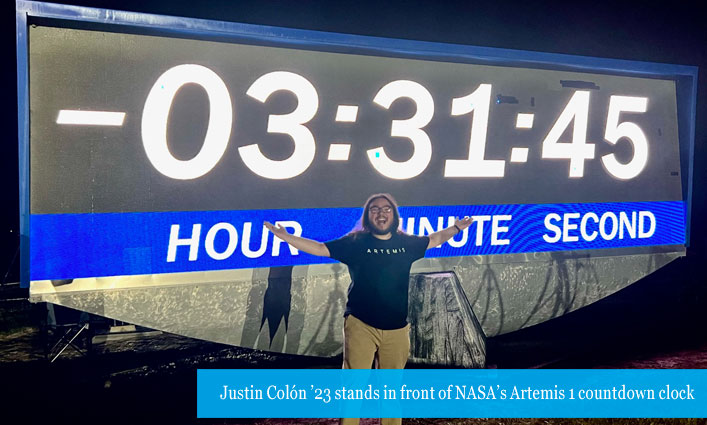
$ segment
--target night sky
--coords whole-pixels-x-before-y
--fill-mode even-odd
[[[700,183],[705,180],[706,95],[705,88],[707,61],[707,32],[704,27],[707,16],[695,2],[663,2],[659,5],[646,2],[607,2],[599,7],[595,2],[539,2],[527,1],[467,2],[417,1],[400,2],[336,1],[261,1],[245,2],[220,0],[203,2],[114,0],[110,1],[72,1],[59,3],[160,14],[362,35],[599,57],[696,66],[700,67],[694,166],[694,187],[692,211],[692,239],[687,258],[699,262],[706,257],[704,216],[705,210],[705,191]],[[15,34],[14,16],[7,1],[2,15],[5,34],[3,44],[7,60],[3,69],[5,107],[2,127],[6,132],[2,149],[3,207],[0,271],[4,277],[18,247],[18,192]],[[18,280],[17,268],[18,258],[6,279],[9,283]]]

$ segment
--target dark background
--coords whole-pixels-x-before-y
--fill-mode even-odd
[[[678,2],[542,2],[524,1],[500,2],[385,2],[337,1],[264,1],[242,2],[221,0],[207,2],[114,0],[110,1],[74,1],[81,5],[257,24],[398,38],[687,65],[700,66],[695,142],[692,238],[687,257],[674,262],[615,295],[550,322],[492,339],[488,354],[498,367],[527,367],[575,356],[573,361],[553,364],[557,367],[704,367],[707,315],[703,312],[707,296],[704,274],[706,255],[704,215],[705,211],[705,150],[707,42],[706,20],[699,3]],[[194,364],[171,359],[163,350],[150,357],[137,353],[138,360],[115,370],[140,366],[151,361],[174,374],[158,373],[159,379],[132,378],[134,374],[105,381],[102,370],[63,368],[54,381],[41,374],[46,370],[28,362],[27,373],[13,363],[3,371],[21,369],[6,378],[6,387],[32,400],[43,394],[51,401],[57,393],[65,395],[46,405],[8,403],[29,424],[27,415],[41,410],[48,416],[72,417],[72,423],[164,423],[175,417],[174,423],[185,423],[194,416]],[[2,156],[3,200],[1,272],[10,271],[5,280],[18,281],[17,267],[10,267],[18,244],[18,195],[15,45],[12,2],[5,2],[2,10],[3,44],[6,60],[2,68],[4,89]],[[660,349],[677,354],[649,362],[623,362],[607,361],[619,358],[639,359]],[[701,349],[701,362],[679,362],[683,348],[693,346],[695,340]],[[650,423],[703,423],[703,418],[689,421],[650,420]],[[637,424],[636,420],[611,420],[588,423]],[[99,405],[90,416],[85,410],[86,399]],[[493,421],[500,423],[569,423],[565,420],[535,422]],[[237,367],[230,361],[212,362],[212,367]],[[91,384],[66,387],[67,383],[91,379]],[[241,367],[268,367],[267,362],[259,359],[254,366]],[[160,402],[170,407],[171,416],[158,406]],[[138,409],[140,417],[122,420]],[[99,367],[113,367],[110,361],[103,361]],[[162,400],[155,396],[169,388]],[[292,362],[290,368],[303,366]],[[201,368],[207,361],[198,361]]]
[[[598,5],[592,2],[410,2],[308,1],[260,1],[256,2],[214,1],[200,3],[177,1],[155,1],[145,2],[129,1],[82,1],[64,2],[78,5],[266,25],[375,36],[612,58],[700,66],[700,81],[705,82],[705,15],[696,4],[681,2],[656,4],[640,2],[614,2]],[[7,132],[2,143],[3,214],[1,231],[3,235],[0,267],[4,281],[17,281],[18,209],[16,86],[14,16],[10,3],[5,3],[2,16],[4,30],[3,45],[7,60],[3,66],[4,100],[3,128]],[[699,84],[694,164],[695,168],[692,213],[692,235],[688,258],[698,260],[705,257],[704,226],[701,220],[705,207],[705,193],[700,183],[704,180],[705,148],[705,84]]]

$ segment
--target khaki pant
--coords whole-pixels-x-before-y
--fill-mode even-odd
[[[374,360],[376,368],[383,369],[404,369],[410,351],[409,324],[403,328],[392,330],[382,330],[368,325],[352,315],[348,315],[345,320],[344,329],[344,346],[343,369],[367,369],[372,367]],[[398,418],[384,418],[380,420],[383,425],[400,425],[402,421]],[[359,418],[344,418],[340,420],[342,425],[358,425]]]

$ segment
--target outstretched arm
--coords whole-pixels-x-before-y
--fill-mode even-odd
[[[427,249],[430,249],[438,246],[442,244],[457,234],[470,226],[474,218],[468,217],[461,219],[456,219],[453,225],[444,229],[433,233],[429,235],[429,241]]]
[[[311,239],[301,237],[288,233],[287,230],[279,225],[276,226],[266,221],[263,225],[276,236],[283,240],[295,248],[313,255],[325,257],[330,257],[330,252],[325,244]]]

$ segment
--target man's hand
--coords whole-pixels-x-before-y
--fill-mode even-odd
[[[282,240],[285,235],[289,234],[286,229],[278,224],[279,225],[274,225],[271,223],[267,221],[263,223],[266,228],[276,236],[280,237]]]
[[[429,241],[427,249],[437,247],[456,235],[458,233],[469,227],[473,221],[473,217],[466,217],[462,219],[456,219],[453,225],[444,229],[433,233],[429,235]]]
[[[462,231],[467,228],[472,224],[473,220],[473,218],[469,216],[466,217],[462,219],[456,219],[454,225],[456,226]]]
[[[314,255],[326,257],[330,256],[329,250],[323,243],[291,234],[283,227],[278,224],[274,225],[266,220],[263,224],[273,235],[281,239],[297,249],[308,253]]]

